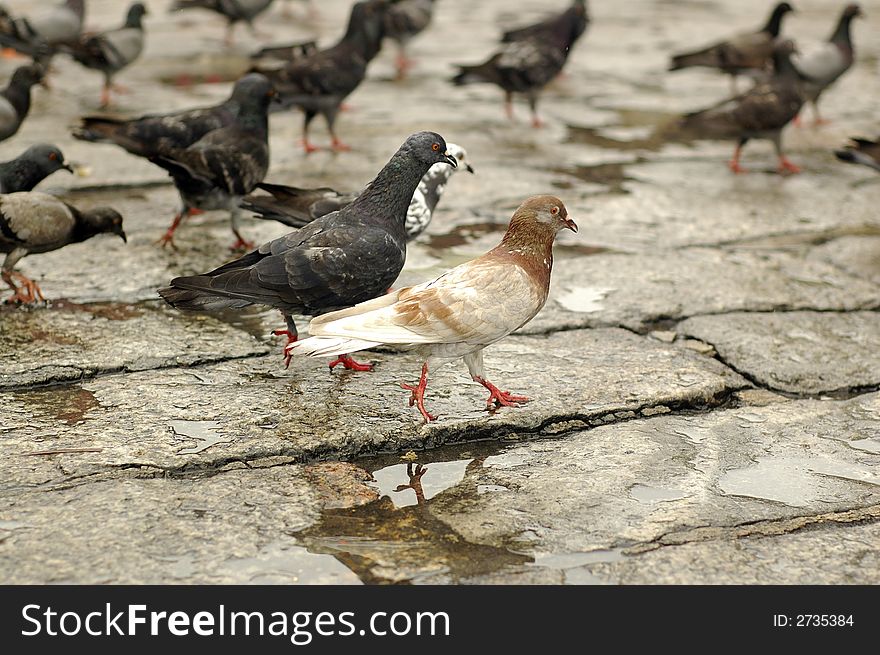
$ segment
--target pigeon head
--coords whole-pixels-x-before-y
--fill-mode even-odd
[[[241,106],[247,106],[257,109],[268,105],[269,102],[278,100],[278,94],[272,82],[265,76],[259,73],[249,73],[238,80],[235,84],[232,92],[231,99],[238,102]]]
[[[846,6],[843,12],[843,16],[851,19],[857,17],[864,17],[864,14],[858,4],[853,3]]]
[[[65,162],[63,154],[58,147],[50,144],[37,144],[30,147],[23,153],[22,157],[27,160],[34,163],[39,169],[43,173],[47,176],[56,171],[62,169],[72,173],[73,171],[70,165]]]
[[[109,207],[99,207],[94,209],[82,211],[81,216],[83,232],[86,238],[99,234],[105,233],[114,234],[120,237],[124,242],[128,241],[122,225],[123,218],[117,211]]]
[[[518,249],[522,252],[534,251],[541,245],[549,246],[553,241],[557,233],[563,229],[569,229],[574,232],[578,231],[577,225],[568,215],[567,209],[561,200],[557,197],[549,195],[531,196],[521,204],[512,217],[509,226],[502,243],[511,249]]]
[[[458,168],[465,167],[463,168],[472,174],[475,172],[472,166],[467,161],[467,154],[465,148],[453,143],[447,143],[447,151],[451,157],[453,157],[457,162]]]
[[[149,13],[143,3],[137,2],[130,6],[127,13],[125,23],[125,27],[134,28],[142,28],[142,18]]]
[[[22,66],[15,70],[10,82],[10,86],[28,89],[37,84],[42,82],[44,75],[44,71],[43,67],[37,64],[30,64]]]
[[[777,75],[781,75],[788,74],[798,76],[797,70],[791,60],[791,55],[797,52],[796,44],[791,40],[784,40],[777,43],[774,47],[772,55],[774,70]]]
[[[447,163],[455,169],[458,165],[458,161],[448,152],[447,144],[441,135],[433,132],[424,131],[410,135],[400,149],[419,162],[430,166],[436,163]]]

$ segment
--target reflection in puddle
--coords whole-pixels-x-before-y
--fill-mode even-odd
[[[30,391],[14,392],[13,397],[26,405],[28,409],[36,415],[49,416],[64,422],[68,425],[75,425],[85,421],[85,415],[91,410],[101,405],[92,392],[80,386],[65,386],[56,388],[40,389]]]
[[[233,439],[229,437],[224,437],[215,432],[221,427],[217,421],[203,421],[171,420],[170,429],[174,435],[198,440],[200,442],[195,446],[181,449],[176,454],[181,455],[197,454],[217,444],[230,443]]]
[[[409,464],[398,464],[386,467],[373,472],[373,476],[379,488],[380,494],[388,496],[396,507],[404,507],[417,504],[419,501],[417,488],[421,488],[422,500],[430,500],[439,493],[460,483],[464,477],[466,467],[473,459],[466,459],[454,461],[431,463],[429,467]],[[413,485],[413,480],[416,476],[420,484]],[[431,475],[423,475],[430,467]]]
[[[456,226],[447,233],[439,235],[425,235],[424,238],[427,246],[433,250],[443,250],[464,245],[471,241],[490,233],[504,233],[508,226],[506,223],[484,222]]]

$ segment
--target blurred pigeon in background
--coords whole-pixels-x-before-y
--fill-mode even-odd
[[[82,30],[85,12],[85,0],[66,0],[61,3],[30,16],[13,16],[4,8],[0,6],[0,45],[17,51],[45,64],[59,45],[77,43]]]
[[[851,138],[850,143],[845,148],[835,151],[835,156],[840,160],[850,163],[863,165],[874,169],[880,172],[880,139],[872,141],[864,138]]]
[[[431,21],[435,0],[398,0],[390,5],[385,15],[385,35],[398,44],[398,54],[396,60],[397,75],[398,79],[403,79],[414,63],[406,56],[406,47],[410,40],[426,29]]]
[[[406,258],[405,216],[411,198],[420,180],[432,165],[444,162],[455,167],[456,162],[446,151],[446,144],[440,134],[421,131],[410,136],[360,195],[350,205],[317,219],[301,229],[264,244],[252,252],[203,275],[174,278],[168,287],[159,290],[160,295],[170,304],[182,310],[213,311],[228,308],[238,309],[254,304],[268,305],[282,311],[288,329],[275,331],[276,335],[287,336],[289,344],[297,340],[298,334],[292,313],[316,315],[354,305],[385,293],[400,273]],[[346,369],[369,370],[370,366],[357,363],[345,352],[329,365],[342,364]]]
[[[235,23],[244,22],[253,33],[254,29],[253,22],[254,18],[269,8],[274,0],[176,0],[168,10],[173,12],[191,9],[202,9],[214,12],[226,18],[227,22],[227,28],[224,40],[227,46],[232,45]]]
[[[44,69],[38,63],[22,66],[15,70],[6,88],[0,91],[0,141],[6,140],[17,132],[28,113],[31,106],[31,87],[43,81]]]
[[[463,357],[472,379],[490,390],[487,406],[517,406],[529,399],[501,391],[485,378],[482,350],[525,325],[541,310],[548,296],[553,257],[552,247],[557,234],[562,229],[578,230],[561,200],[552,195],[530,197],[517,209],[500,244],[479,258],[462,264],[431,281],[395,291],[345,310],[329,313],[312,320],[309,326],[310,338],[287,345],[287,351],[318,357],[354,352],[384,344],[413,348],[424,360],[419,381],[416,385],[400,385],[411,392],[410,406],[416,404],[426,423],[437,418],[425,409],[424,400],[429,370]]]

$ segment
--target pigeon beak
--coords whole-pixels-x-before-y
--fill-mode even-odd
[[[114,232],[124,241],[122,242],[127,243],[127,237],[124,231],[120,228],[118,232]]]
[[[74,170],[70,164],[67,163],[63,163],[60,168],[65,170],[72,174],[74,173]]]
[[[457,168],[458,167],[458,163],[456,159],[451,155],[447,152],[445,152],[444,155],[446,162],[450,164],[453,168]]]
[[[578,227],[576,223],[571,219],[570,218],[566,218],[565,220],[564,218],[565,226],[573,232],[576,233],[578,232]]]
[[[474,168],[469,164],[466,164],[465,167],[467,168],[465,168],[469,173],[474,174],[475,172]]]

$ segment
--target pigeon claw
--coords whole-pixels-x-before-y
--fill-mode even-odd
[[[353,370],[363,372],[373,371],[373,364],[363,364],[356,361],[348,354],[345,354],[338,357],[328,364],[331,371],[338,365],[342,365],[347,370]]]
[[[287,341],[284,347],[284,360],[285,368],[289,368],[290,363],[292,359],[292,350],[288,347],[297,341],[298,335],[294,334],[286,329],[273,330],[272,334],[276,336],[287,336]]]
[[[331,144],[331,149],[335,152],[347,151],[351,151],[351,147],[338,139],[339,138],[333,137]]]
[[[177,250],[177,246],[174,242],[174,229],[170,229],[154,243],[164,248],[166,246],[170,246],[173,250]]]
[[[500,406],[513,407],[519,407],[522,403],[529,402],[529,397],[513,395],[508,391],[500,391],[497,387],[481,377],[475,376],[473,379],[490,391],[490,395],[487,401],[487,409]]]
[[[748,172],[748,169],[741,166],[737,160],[731,160],[728,165],[729,169],[736,174],[742,174]]]
[[[230,250],[234,252],[245,250],[249,251],[254,249],[256,244],[252,241],[248,241],[240,236],[238,236],[235,242],[230,246]]]
[[[15,272],[4,273],[3,278],[14,292],[5,302],[8,304],[29,304],[40,301],[46,301],[40,288],[37,283],[22,274]],[[18,282],[20,286],[16,286],[14,281]]]
[[[401,388],[410,391],[411,395],[409,401],[409,406],[417,405],[420,412],[427,423],[437,419],[437,416],[429,413],[425,408],[424,403],[424,399],[427,383],[427,378],[428,368],[427,363],[423,364],[421,375],[418,383],[414,385],[404,383],[400,383]]]
[[[794,164],[789,160],[785,157],[780,157],[779,164],[777,170],[780,174],[784,174],[788,173],[792,174],[796,174],[801,172],[801,168]]]

